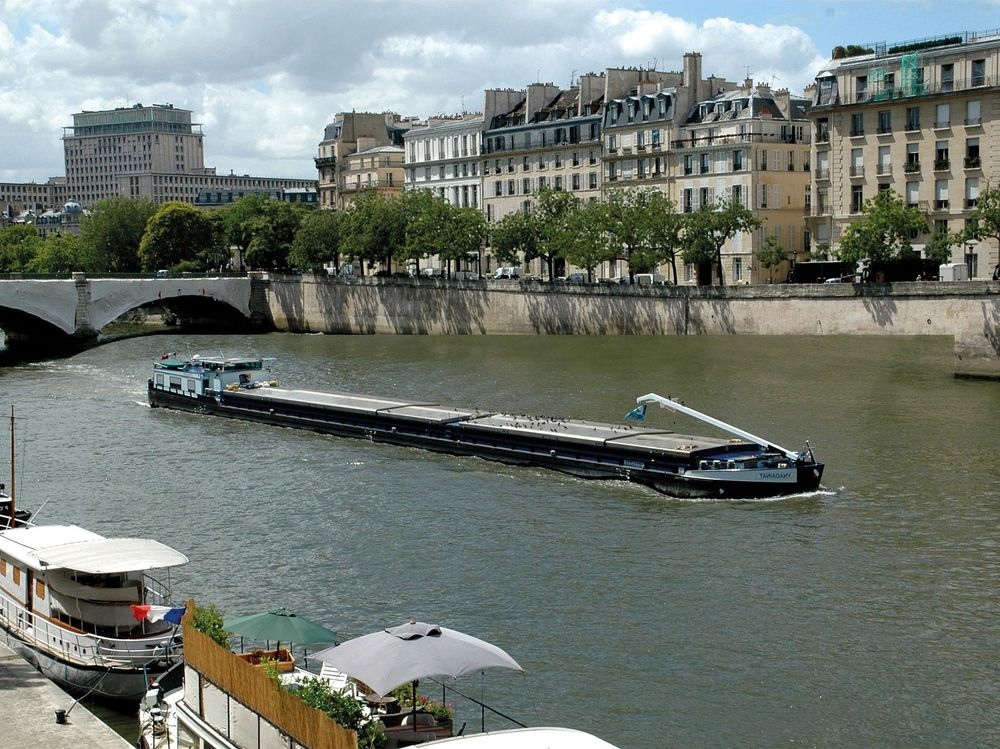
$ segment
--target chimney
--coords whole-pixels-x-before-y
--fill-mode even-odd
[[[702,77],[702,65],[701,54],[697,52],[692,52],[683,54],[683,86],[689,90],[692,101],[700,101],[702,97],[701,87]]]

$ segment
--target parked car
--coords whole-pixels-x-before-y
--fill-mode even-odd
[[[575,284],[582,284],[587,283],[587,274],[581,271],[575,271],[563,276],[558,276],[556,282]]]

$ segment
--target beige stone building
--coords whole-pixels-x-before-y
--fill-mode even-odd
[[[349,158],[360,152],[383,147],[403,148],[403,135],[414,125],[415,120],[402,118],[394,113],[343,112],[336,115],[334,121],[326,126],[314,161],[318,172],[318,200],[321,207],[327,209],[343,208],[350,200],[348,196],[357,193],[359,178],[379,180],[379,167],[372,165],[373,153],[361,160]],[[397,188],[403,185],[402,159],[398,160],[399,172],[391,172]],[[386,189],[389,172],[382,171],[382,187]],[[384,155],[384,159],[395,161],[394,157]]]
[[[752,233],[739,233],[722,247],[723,269],[726,283],[763,283],[786,280],[789,264],[765,270],[754,258],[770,236],[795,260],[809,251],[809,237],[804,224],[810,179],[810,123],[806,114],[810,103],[805,97],[792,95],[786,90],[771,91],[770,86],[747,79],[741,86],[722,85],[712,96],[695,103],[687,117],[674,124],[677,139],[670,142],[670,193],[679,211],[691,212],[723,200],[734,201],[752,210],[764,225]],[[684,269],[684,282],[695,282],[695,268],[688,264]]]
[[[930,230],[961,231],[983,187],[1000,179],[1000,34],[994,30],[984,35],[972,33],[892,45],[881,43],[857,55],[833,58],[817,76],[814,104],[809,114],[814,124],[814,178],[810,220],[813,244],[836,250],[845,227],[860,216],[863,204],[880,190],[892,189],[926,216]],[[967,262],[971,277],[988,277],[998,259],[997,248],[991,240],[953,248],[953,262]],[[922,250],[931,233],[913,238],[914,249]]]
[[[361,138],[357,141],[359,150],[343,158],[339,175],[336,208],[343,209],[352,203],[361,192],[373,190],[386,195],[401,194],[404,188],[404,148],[395,146],[375,146],[373,139]]]
[[[453,117],[431,118],[426,127],[414,128],[404,134],[406,171],[405,176],[406,189],[429,189],[453,206],[482,209],[480,150],[483,122],[482,112]]]

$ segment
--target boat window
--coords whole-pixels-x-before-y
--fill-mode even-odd
[[[0,559],[0,576],[6,576],[6,560],[4,559]]]
[[[14,565],[12,570],[13,576],[13,581],[15,585],[19,585],[20,582],[21,572],[20,568],[16,565]]]
[[[46,586],[44,580],[36,580],[35,597],[39,599],[45,599],[45,594]]]

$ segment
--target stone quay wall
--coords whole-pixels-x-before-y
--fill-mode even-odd
[[[562,334],[587,335],[912,335],[949,336],[954,339],[955,375],[1000,379],[1000,283],[987,281],[878,284],[774,285],[713,287],[674,287],[550,284],[512,281],[458,281],[382,278],[337,279],[319,276],[270,274],[257,281],[264,286],[267,315],[278,330],[348,334],[515,335]]]

